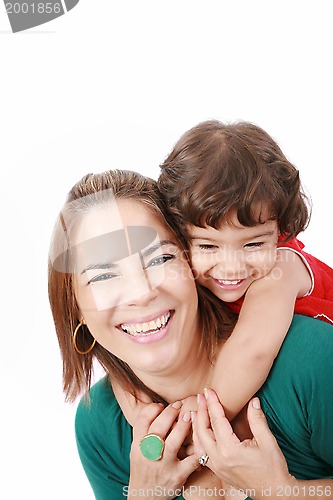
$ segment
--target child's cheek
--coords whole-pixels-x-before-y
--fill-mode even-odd
[[[276,250],[267,250],[269,251],[254,253],[251,259],[247,259],[247,264],[251,266],[252,270],[251,275],[253,279],[260,279],[264,277],[271,272],[275,265],[276,261]]]
[[[207,258],[203,257],[200,257],[196,252],[192,252],[190,258],[191,256],[191,265],[193,273],[196,279],[199,279],[203,277],[206,272],[210,269],[210,263]]]

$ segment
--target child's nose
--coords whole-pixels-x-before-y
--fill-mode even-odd
[[[235,252],[225,252],[221,253],[217,262],[216,263],[215,267],[221,275],[221,277],[228,279],[229,278],[239,277],[245,271],[246,267],[245,263],[241,257]]]

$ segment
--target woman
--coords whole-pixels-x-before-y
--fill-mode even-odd
[[[64,389],[68,400],[72,400],[90,387],[94,358],[104,367],[107,376],[97,383],[79,405],[76,420],[77,443],[81,459],[97,499],[143,496],[147,498],[200,498],[205,487],[218,497],[223,496],[226,484],[207,467],[198,468],[198,458],[185,447],[191,426],[189,411],[180,412],[183,398],[202,392],[210,383],[214,370],[214,358],[233,327],[233,318],[220,306],[214,308],[214,297],[200,289],[198,297],[181,236],[177,236],[172,226],[165,221],[155,182],[131,172],[115,171],[84,177],[72,190],[56,225],[50,253],[49,286],[50,301],[64,364]],[[300,327],[296,320],[288,335],[296,339],[299,327],[313,336],[311,331],[333,328],[305,318]],[[333,416],[333,407],[328,403],[322,410],[326,420]],[[274,471],[287,485],[290,478],[283,468]],[[319,342],[318,349],[328,356],[331,346]],[[199,458],[202,465],[206,465],[210,449]],[[329,457],[327,467],[333,476],[333,457]],[[324,430],[329,443],[333,432],[331,427]],[[154,403],[146,405],[137,413],[141,400]],[[324,467],[317,477],[330,477]],[[333,377],[332,360],[328,362]]]

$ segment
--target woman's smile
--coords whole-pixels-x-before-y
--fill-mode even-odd
[[[140,320],[132,320],[117,326],[118,330],[124,333],[128,336],[135,342],[147,344],[161,340],[169,333],[170,327],[169,325],[172,320],[172,315],[175,311],[169,310],[169,311]]]

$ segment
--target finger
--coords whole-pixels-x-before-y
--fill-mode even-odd
[[[188,435],[191,428],[191,416],[189,411],[183,414],[176,423],[168,436],[165,441],[165,453],[168,453],[170,455],[177,456],[180,449],[184,443],[185,440]]]
[[[185,447],[184,452],[185,450],[185,455],[183,456],[189,456],[195,454],[195,452],[194,441],[193,441]]]
[[[193,431],[193,442],[194,452],[198,458],[204,454],[205,452],[200,442],[200,440],[197,434],[195,425],[195,421],[197,417],[196,412],[192,412],[191,415],[192,419]],[[212,432],[210,428],[209,430],[208,430],[212,435]],[[215,442],[213,436],[212,437],[212,438],[215,444]]]
[[[247,414],[249,425],[255,440],[260,447],[267,448],[277,447],[277,442],[274,436],[271,432],[268,426],[266,418],[260,406],[260,400],[256,397],[250,401],[249,406],[248,404]]]
[[[186,478],[196,470],[201,468],[201,466],[198,461],[198,459],[195,454],[188,456],[179,462],[179,465],[180,471],[183,475]]]
[[[195,420],[197,424],[198,425],[202,428],[210,429],[211,425],[209,416],[208,411],[206,398],[201,394],[198,394],[197,399],[197,403],[198,409],[196,414],[196,418]]]
[[[190,396],[181,400],[183,404],[181,411],[181,413],[187,411],[196,411],[197,409],[197,396]]]
[[[198,412],[192,412],[193,439],[194,440],[196,453],[200,456],[208,449],[211,450],[216,446],[216,442],[213,431],[210,426],[210,421],[207,406],[206,400],[204,396],[200,394],[198,397]]]
[[[228,420],[225,415],[223,408],[215,392],[211,389],[205,389],[205,394],[208,412],[211,426],[216,440],[219,446],[226,447],[240,442],[240,441],[234,432]]]
[[[133,440],[140,440],[144,435],[148,433],[151,424],[163,410],[164,406],[160,404],[152,403],[146,405],[141,409],[136,418],[133,427]]]
[[[151,424],[149,428],[149,433],[153,433],[158,435],[163,438],[168,434],[174,423],[179,414],[179,412],[182,406],[182,401],[176,401],[176,402],[167,406],[154,420]]]

